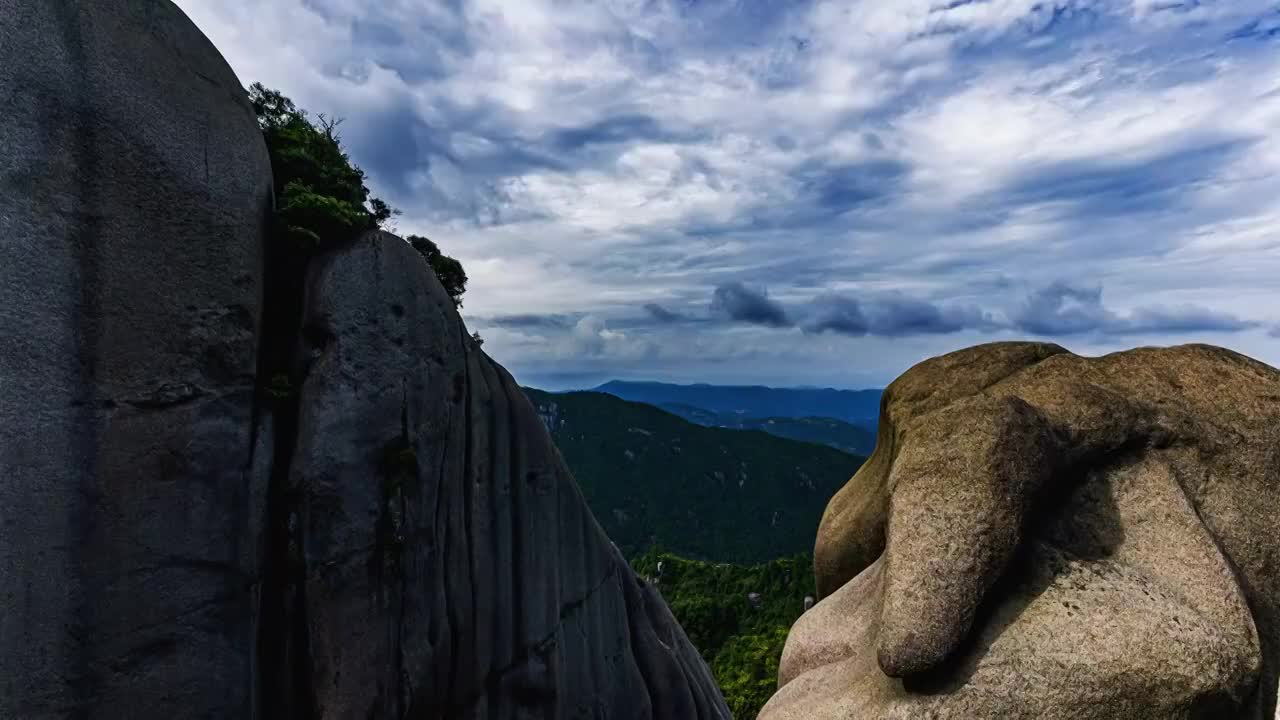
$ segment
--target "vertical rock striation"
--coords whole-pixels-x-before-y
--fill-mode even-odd
[[[268,158],[242,86],[211,44],[174,5],[152,0],[0,0],[0,718],[247,717],[250,710],[257,537],[265,506],[251,442],[262,249],[272,184]]]
[[[288,473],[288,520],[299,573],[289,594],[293,614],[305,616],[296,633],[282,640],[296,650],[280,654],[304,663],[313,705],[316,717],[522,718],[728,718],[728,714],[708,670],[654,590],[637,579],[592,517],[540,419],[513,379],[471,340],[445,291],[416,252],[399,238],[377,231],[313,263],[306,285],[300,354],[305,365],[297,411],[297,438]]]
[[[725,718],[729,715],[705,665],[656,593],[636,578],[592,517],[541,422],[510,376],[481,352],[423,259],[398,237],[373,232],[310,262],[303,298],[263,270],[272,182],[267,152],[241,84],[203,35],[168,0],[0,0],[0,482],[0,718],[210,719]],[[264,304],[303,309],[301,316],[261,328]],[[271,383],[264,377],[291,369],[296,393]]]

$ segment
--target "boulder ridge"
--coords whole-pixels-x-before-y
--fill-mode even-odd
[[[922,362],[894,382],[884,395],[877,448],[867,463],[830,502],[819,530],[814,556],[821,601],[798,621],[788,639],[780,672],[780,689],[761,715],[762,720],[833,720],[837,718],[1094,718],[1100,720],[1175,718],[1273,718],[1280,650],[1280,371],[1236,353],[1205,345],[1139,349],[1095,358],[1078,357],[1053,344],[1001,343],[971,348]]]

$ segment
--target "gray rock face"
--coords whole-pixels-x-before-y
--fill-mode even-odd
[[[443,289],[416,252],[398,237],[371,232],[353,246],[314,262],[307,284],[304,325],[306,376],[299,398],[296,446],[289,469],[290,522],[301,571],[292,597],[307,623],[285,643],[305,651],[304,663],[316,717],[329,718],[725,718],[730,717],[706,667],[655,591],[638,580],[596,523],[534,409],[507,372],[490,360],[470,338]]]
[[[798,620],[788,639],[780,669],[780,689],[760,715],[765,720],[834,720],[838,718],[1092,718],[1098,720],[1273,718],[1280,661],[1280,371],[1227,350],[1201,345],[1139,349],[1097,358],[1080,358],[1054,345],[998,342],[927,360],[908,371],[885,391],[877,451],[829,505],[820,528],[815,554],[820,603]]]
[[[426,262],[401,239],[374,232],[311,264],[298,327],[272,328],[273,348],[295,346],[297,394],[283,398],[261,391],[263,263],[272,181],[267,153],[241,84],[199,31],[167,0],[0,0],[0,314],[0,718],[209,719],[725,718],[729,715],[706,667],[655,591],[637,579],[592,517],[538,417],[510,376],[479,351]]]
[[[263,229],[270,202],[271,175],[267,155],[240,83],[205,37],[172,4],[150,0],[0,0],[0,678],[0,718],[247,717],[250,710],[257,538],[264,497],[251,440]]]

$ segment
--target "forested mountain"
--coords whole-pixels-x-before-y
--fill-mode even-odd
[[[604,530],[629,557],[657,545],[683,556],[725,562],[756,562],[811,551],[817,526],[828,500],[860,466],[863,459],[826,446],[796,441],[760,432],[698,426],[658,408],[594,392],[552,394],[526,388]]]

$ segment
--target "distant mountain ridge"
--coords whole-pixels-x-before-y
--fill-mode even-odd
[[[698,425],[744,430],[757,430],[781,437],[801,441],[821,444],[859,456],[868,456],[874,449],[876,442],[876,433],[874,429],[827,417],[774,417],[756,418],[737,413],[721,412],[680,404],[671,403],[657,406]]]
[[[763,386],[726,386],[703,384],[684,385],[656,382],[639,382],[614,380],[596,387],[594,391],[610,394],[623,399],[660,406],[673,405],[688,406],[721,413],[731,413],[751,418],[785,417],[790,418],[831,418],[874,430],[878,418],[882,389],[848,390],[825,388],[775,388]]]
[[[652,405],[622,400],[610,394],[584,391],[558,394],[523,388],[548,428],[598,521],[626,556],[633,556],[655,545],[686,557],[721,562],[759,562],[810,551],[826,502],[856,471],[864,459],[823,445],[797,441],[756,431],[696,425]]]

